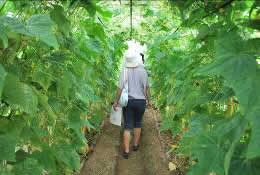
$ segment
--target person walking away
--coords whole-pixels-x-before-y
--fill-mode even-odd
[[[139,143],[140,139],[144,112],[145,112],[146,104],[150,105],[150,92],[148,80],[148,76],[143,64],[141,64],[139,59],[143,59],[142,58],[139,53],[135,53],[137,52],[129,49],[125,55],[125,65],[122,72],[120,77],[119,86],[113,106],[115,110],[119,106],[118,102],[120,98],[125,82],[124,77],[124,70],[125,68],[127,73],[128,89],[128,102],[127,106],[123,108],[124,127],[123,140],[124,148],[123,157],[128,160],[129,152],[129,148],[131,137],[131,130],[134,130],[134,140],[133,151],[137,151],[139,147]]]

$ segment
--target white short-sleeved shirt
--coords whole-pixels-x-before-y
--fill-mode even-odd
[[[128,87],[128,93],[129,99],[146,99],[146,89],[149,85],[148,80],[148,76],[144,66],[140,65],[137,67],[133,68],[124,68],[121,73],[120,77],[119,86],[120,89],[124,89],[123,88],[126,82],[126,78],[124,78],[124,69],[126,69],[127,73]]]

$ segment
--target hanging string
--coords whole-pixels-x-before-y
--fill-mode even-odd
[[[130,0],[130,28],[131,26],[130,32],[131,40],[132,38],[133,29],[132,16],[132,9],[133,11],[132,6],[133,5],[132,2],[133,4],[132,0]]]

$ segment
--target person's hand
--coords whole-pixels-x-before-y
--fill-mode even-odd
[[[113,107],[114,111],[115,111],[119,110],[116,108],[119,106],[117,102],[114,102]]]

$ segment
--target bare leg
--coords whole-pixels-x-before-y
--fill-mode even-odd
[[[125,152],[127,152],[128,154],[129,150],[129,146],[131,137],[130,131],[128,130],[124,130],[124,139],[123,137],[124,142],[124,146]]]
[[[134,145],[137,146],[139,144],[141,132],[141,128],[134,128]]]

